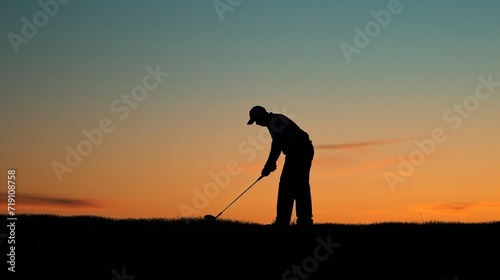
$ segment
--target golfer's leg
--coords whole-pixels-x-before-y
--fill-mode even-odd
[[[312,202],[310,190],[310,186],[308,182],[305,182],[298,186],[296,200],[296,212],[298,220],[297,221],[298,224],[311,224],[313,215],[312,214]]]
[[[289,225],[289,224],[293,208],[294,199],[293,188],[293,170],[290,169],[290,165],[285,159],[285,162],[282,173],[280,179],[277,201],[277,210],[276,223]]]
[[[289,224],[293,208],[293,204],[294,200],[292,195],[287,187],[280,184],[279,191],[278,189],[277,211],[276,223],[283,224]]]
[[[296,182],[297,182],[296,189],[296,213],[298,218],[297,223],[300,225],[308,225],[312,224],[312,202],[309,179],[310,179],[310,171],[312,163],[312,159],[314,155],[314,151],[311,145],[308,149],[307,153],[303,154],[305,155],[299,159],[297,163],[297,169],[294,173],[297,175]]]

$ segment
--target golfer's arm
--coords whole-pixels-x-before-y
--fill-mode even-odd
[[[277,144],[273,141],[271,145],[271,149],[269,154],[267,162],[266,161],[266,166],[269,165],[273,166],[277,164],[276,163],[281,153],[281,150]]]

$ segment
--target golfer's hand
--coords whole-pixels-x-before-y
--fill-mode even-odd
[[[277,167],[274,163],[274,165],[266,165],[262,170],[261,175],[265,177],[266,176],[267,176],[272,172],[276,170]]]

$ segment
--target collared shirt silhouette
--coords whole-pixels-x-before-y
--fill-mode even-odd
[[[294,122],[284,115],[267,112],[265,108],[261,106],[255,106],[249,111],[250,119],[247,123],[249,125],[255,123],[261,126],[267,127],[272,138],[272,142],[269,155],[262,171],[262,176],[267,176],[277,168],[276,163],[281,153],[285,154],[285,160],[282,172],[280,178],[277,202],[276,219],[273,225],[289,225],[294,202],[296,207],[297,225],[311,225],[313,221],[312,218],[312,203],[309,179],[310,171],[314,154],[314,148],[308,134],[303,130]]]

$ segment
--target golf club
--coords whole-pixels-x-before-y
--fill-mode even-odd
[[[216,216],[210,215],[206,215],[205,214],[204,219],[210,221],[214,221],[228,208],[237,200],[246,192],[261,179],[265,176],[261,176],[244,191],[235,199],[225,208]]]

